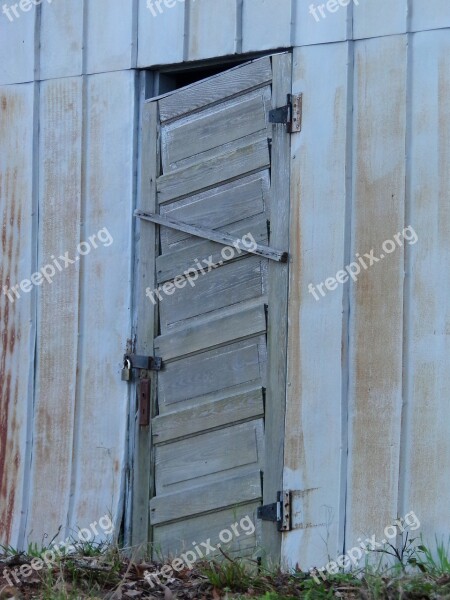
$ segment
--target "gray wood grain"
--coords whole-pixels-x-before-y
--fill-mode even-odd
[[[198,241],[199,238],[191,237],[189,246],[186,242],[182,249],[167,253],[158,257],[156,262],[158,283],[170,280],[183,273],[188,269],[194,268],[198,270],[195,260],[199,260],[201,264],[206,264],[202,261],[209,260],[218,265],[223,259],[221,253],[224,246],[214,242],[206,241]],[[264,214],[260,214],[255,217],[234,223],[223,228],[230,234],[237,237],[242,237],[250,233],[257,243],[264,244],[268,242],[268,238],[267,221]],[[236,255],[236,260],[240,259],[243,255]]]
[[[261,476],[259,469],[252,472],[238,477],[227,477],[209,485],[195,487],[179,493],[162,494],[152,499],[150,506],[150,518],[153,525],[189,517],[199,514],[226,508],[258,499],[262,497]]]
[[[256,387],[248,391],[232,394],[217,400],[210,400],[194,406],[185,410],[181,410],[154,417],[152,429],[153,441],[155,445],[180,438],[189,436],[200,432],[218,428],[236,422],[264,415],[263,391],[261,387]]]
[[[139,209],[133,214],[138,218],[183,232],[201,238],[216,242],[225,246],[236,247],[236,249],[245,252],[258,255],[277,262],[287,262],[288,256],[287,252],[275,249],[270,247],[252,243],[250,246],[242,241],[242,239],[234,237],[226,233],[217,231],[199,226],[195,226],[154,213],[147,212]]]
[[[168,556],[174,557],[178,556],[187,550],[192,550],[196,544],[209,540],[214,548],[220,543],[222,548],[232,555],[236,555],[240,558],[251,554],[255,549],[257,539],[260,529],[260,523],[256,518],[256,510],[261,501],[236,506],[206,514],[185,518],[179,521],[159,525],[154,528],[154,554],[165,561]],[[221,531],[230,530],[233,524],[237,524],[237,530],[241,535],[234,536],[230,543],[226,545],[220,542],[219,535]],[[243,518],[248,533],[253,529],[248,527],[249,520],[245,518],[248,517],[254,525],[257,531],[252,534],[248,535],[238,526]],[[219,550],[207,556],[208,559],[215,556],[222,557]]]
[[[272,75],[270,58],[265,57],[235,68],[200,82],[195,83],[181,90],[177,93],[168,95],[159,101],[161,120],[163,122],[194,111],[206,106],[240,94],[251,89],[260,87],[271,81]]]
[[[258,387],[264,387],[266,383],[265,377],[266,347],[265,336],[259,336],[247,340],[236,342],[213,349],[194,356],[183,357],[175,362],[166,363],[164,370],[159,373],[159,401],[160,415],[177,409],[182,410],[200,401],[205,403],[214,401],[217,396],[230,393],[236,389],[240,390],[242,385],[251,382]]]
[[[191,194],[217,185],[228,180],[240,177],[248,173],[269,167],[270,162],[268,141],[265,130],[259,140],[248,143],[246,138],[242,138],[238,147],[215,155],[194,165],[158,177],[157,184],[158,199],[160,203]]]
[[[210,228],[219,229],[231,224],[265,212],[267,203],[268,192],[270,187],[269,171],[267,170],[240,179],[213,189],[167,204],[160,205],[160,214],[194,225],[200,225]],[[168,228],[163,228],[160,233],[162,254],[185,247],[195,241],[189,234]]]
[[[233,313],[180,329],[173,333],[168,333],[155,338],[155,350],[164,361],[198,352],[202,350],[261,333],[266,330],[266,323],[264,306],[259,304],[253,307],[242,310],[235,308]]]
[[[187,325],[186,320],[208,314],[212,316],[215,311],[264,295],[266,285],[267,261],[258,257],[248,256],[242,260],[229,263],[202,276],[198,279],[194,288],[185,281],[183,288],[177,290],[171,295],[165,295],[159,303],[161,332],[165,333],[173,328]]]
[[[261,467],[264,459],[263,419],[259,419],[227,427],[168,444],[156,447],[156,489],[157,495],[177,491],[184,491],[196,486],[220,482],[226,476],[243,474]]]
[[[266,417],[265,421],[266,449],[263,494],[264,505],[274,502],[278,491],[283,489],[285,413],[286,402],[287,336],[287,321],[289,274],[289,265],[278,264],[274,269],[269,262],[269,289],[267,341],[268,345],[268,378],[266,402]],[[290,136],[286,132],[286,126],[277,123],[273,126],[272,145],[272,176],[271,197],[276,206],[271,212],[270,229],[270,239],[273,244],[282,243],[289,246],[290,184]],[[291,56],[287,54],[273,56],[273,108],[280,106],[285,102],[286,96],[291,90]],[[262,525],[263,545],[270,554],[272,560],[279,560],[281,551],[281,536],[273,523],[263,521]]]
[[[194,154],[199,154],[259,131],[263,130],[266,126],[265,97],[270,96],[270,88],[267,87],[259,91],[236,98],[231,101],[216,106],[212,109],[191,115],[187,119],[179,120],[162,129],[162,160],[164,173],[170,170],[172,164]]]
[[[152,538],[152,531],[150,526],[148,505],[149,499],[153,494],[153,483],[152,470],[153,454],[150,427],[139,427],[135,394],[132,398],[132,429],[134,433],[134,469],[132,473],[133,487],[132,532],[131,538],[134,545],[147,544]],[[141,224],[138,252],[139,258],[137,284],[137,329],[136,352],[145,355],[153,355],[153,342],[157,326],[157,309],[145,298],[145,287],[155,287],[156,232],[154,228]],[[159,162],[158,123],[157,105],[149,103],[144,106],[142,121],[143,134],[142,138],[140,206],[148,210],[156,210],[156,177],[158,173],[157,166]],[[152,413],[155,414],[156,382],[155,377],[152,382]]]

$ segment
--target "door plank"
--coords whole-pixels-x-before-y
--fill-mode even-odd
[[[251,473],[236,477],[223,479],[211,485],[201,486],[186,490],[181,493],[162,494],[153,498],[150,503],[150,517],[152,525],[168,522],[215,510],[246,503],[250,501],[260,499],[262,495],[260,470],[256,470]]]
[[[216,483],[223,480],[225,470],[228,475],[254,471],[255,467],[262,466],[264,444],[263,439],[263,419],[235,425],[165,445],[157,446],[155,450],[156,464],[156,489],[157,495],[165,493],[186,490],[196,486],[211,483]]]
[[[226,226],[263,213],[268,209],[267,203],[270,185],[269,172],[263,171],[193,196],[168,204],[161,205],[160,214],[193,225],[200,225],[213,229],[220,229]],[[192,242],[193,238],[189,234],[169,228],[163,228],[160,233],[161,239],[161,253],[164,254],[185,246],[184,241]]]
[[[152,425],[153,443],[156,445],[179,438],[186,437],[200,432],[218,428],[239,421],[264,415],[263,389],[259,387],[238,394],[228,395],[224,398],[196,405],[186,410],[180,410],[155,417]]]
[[[183,159],[215,148],[265,129],[267,120],[265,107],[267,98],[270,98],[270,88],[266,87],[247,96],[240,96],[229,102],[215,106],[207,112],[198,113],[185,119],[181,122],[177,121],[162,129],[162,148],[163,172],[169,171],[172,164]]]
[[[260,523],[256,518],[256,511],[259,501],[206,514],[195,516],[178,521],[154,526],[154,544],[158,549],[162,556],[178,556],[184,551],[192,549],[195,543],[202,539],[210,541],[215,549],[219,543],[229,555],[235,555],[240,558],[252,555],[257,544],[257,539],[260,539]],[[231,528],[233,524],[239,525],[243,520],[246,531],[238,527],[239,536],[234,536],[229,544],[223,544],[219,539],[220,532]],[[208,555],[208,559],[218,555],[222,556],[218,548],[214,553]]]
[[[263,86],[271,82],[272,72],[270,58],[265,57],[242,66],[240,66],[203,81],[192,84],[174,94],[170,94],[160,99],[159,103],[161,123],[195,111],[206,106],[240,94],[245,91]]]
[[[266,286],[267,261],[258,257],[247,257],[243,260],[237,261],[225,265],[219,269],[214,270],[197,280],[195,287],[187,284],[181,289],[177,289],[173,295],[163,297],[159,303],[161,332],[165,333],[176,327],[185,326],[187,320],[207,314],[211,315],[215,311],[264,295]],[[197,301],[200,296],[201,302]]]
[[[198,238],[191,237],[192,244],[174,252],[159,256],[156,262],[158,283],[170,280],[183,273],[188,269],[194,268],[198,270],[195,264],[196,258],[201,262],[207,259],[217,265],[223,260],[221,253],[223,246],[215,242],[205,241],[198,242]],[[267,243],[268,239],[267,221],[264,215],[256,215],[258,216],[226,227],[228,233],[241,238],[250,233],[257,243]],[[235,260],[240,260],[244,257],[237,255]]]
[[[185,408],[201,397],[204,402],[211,401],[219,394],[250,382],[259,387],[265,387],[266,344],[264,335],[209,350],[194,356],[184,357],[175,362],[165,364],[164,370],[159,373],[159,403],[160,415],[175,410],[174,404],[179,404],[179,409]]]
[[[159,177],[157,181],[158,199],[160,203],[186,196],[195,192],[212,187],[222,182],[240,177],[245,174],[266,168],[270,165],[269,147],[265,130],[259,139],[249,144],[246,143],[246,138],[242,138],[240,146],[232,149],[186,168],[177,170]]]
[[[261,333],[266,330],[266,322],[264,306],[258,305],[244,310],[235,310],[234,314],[224,316],[185,328],[172,333],[168,333],[155,338],[155,348],[164,361],[201,351],[202,350]]]

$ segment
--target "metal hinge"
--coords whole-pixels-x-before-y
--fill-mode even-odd
[[[137,354],[126,354],[124,357],[124,362],[129,361],[131,369],[143,370],[148,371],[160,371],[162,368],[162,359],[159,357],[136,355]]]
[[[278,531],[291,531],[291,491],[284,491],[282,492],[277,492],[277,502],[270,504],[258,507],[257,512],[257,518],[262,520],[276,522]]]
[[[287,124],[287,133],[292,133],[301,132],[302,122],[302,94],[294,95],[288,94],[287,99],[287,105],[279,108],[274,109],[269,111],[269,123],[276,123]]]

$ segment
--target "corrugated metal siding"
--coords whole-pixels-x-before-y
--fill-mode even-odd
[[[132,209],[134,205],[137,119],[136,66],[140,68],[294,46],[294,92],[304,92],[304,130],[292,138],[293,189],[289,383],[285,480],[288,487],[305,491],[297,530],[284,536],[284,557],[292,562],[319,564],[360,535],[375,533],[399,514],[415,509],[424,533],[445,532],[449,522],[450,488],[445,474],[450,458],[450,430],[443,416],[450,384],[447,380],[448,282],[449,107],[450,5],[447,0],[360,0],[316,23],[309,13],[310,0],[185,0],[153,17],[144,0],[57,0],[22,14],[11,23],[0,14],[0,214],[2,221],[1,285],[15,285],[49,261],[49,256],[73,252],[77,244],[106,226],[115,240],[111,246],[93,251],[88,257],[13,304],[1,294],[0,417],[0,541],[17,545],[78,526],[85,527],[106,513],[121,515],[126,467],[126,420],[129,393],[120,380],[120,357],[131,331]],[[354,287],[338,289],[316,304],[307,284],[323,281],[349,263],[355,252],[367,252],[408,224],[415,226],[421,242],[391,255],[389,262],[365,273]]]

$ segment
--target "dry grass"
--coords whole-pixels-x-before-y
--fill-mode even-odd
[[[450,600],[450,563],[442,545],[438,546],[438,551],[431,553],[423,546],[419,546],[413,557],[389,570],[366,568],[356,574],[338,574],[319,584],[314,581],[309,574],[299,571],[287,574],[277,570],[267,571],[232,558],[225,556],[225,560],[205,563],[197,563],[192,570],[184,569],[164,584],[151,586],[144,578],[145,571],[158,572],[164,565],[131,558],[116,548],[88,546],[71,555],[60,558],[50,567],[32,571],[27,576],[19,575],[19,582],[9,575],[13,585],[8,585],[4,578],[0,579],[0,600],[15,598],[23,600],[75,600],[81,598],[117,600],[127,599],[174,600],[242,600],[251,598],[255,600],[291,600],[300,598],[319,600],[330,598],[376,600]],[[0,559],[0,578],[5,568],[9,571],[22,568],[40,554],[36,548],[29,554],[17,553],[10,549]],[[406,574],[406,562],[410,565]]]

